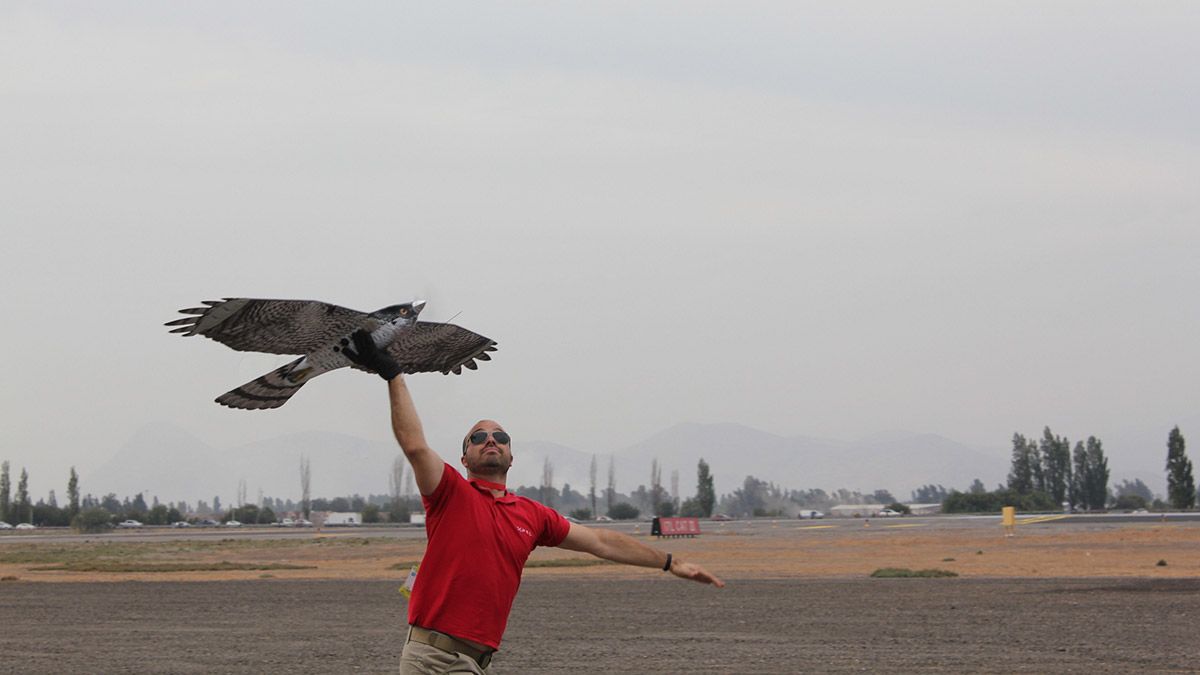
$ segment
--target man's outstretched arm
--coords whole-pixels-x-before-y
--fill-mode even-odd
[[[606,529],[590,528],[572,523],[565,539],[558,546],[562,548],[589,553],[598,557],[620,563],[661,569],[666,565],[668,558],[667,553],[641,543],[627,535]],[[723,587],[724,582],[698,565],[684,561],[677,557],[671,556],[670,572],[678,577]]]

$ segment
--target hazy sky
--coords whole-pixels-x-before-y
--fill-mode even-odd
[[[147,422],[175,423],[210,443],[232,445],[309,428],[388,438],[383,382],[351,371],[323,376],[277,412],[230,411],[211,399],[288,359],[239,354],[211,341],[170,335],[160,324],[201,300],[231,296],[315,298],[367,310],[420,296],[431,320],[449,319],[500,341],[495,360],[462,377],[415,376],[409,380],[432,441],[448,457],[475,418],[496,417],[518,438],[550,439],[590,452],[623,447],[677,422],[736,422],[778,433],[853,438],[883,430],[908,429],[1003,448],[1014,431],[1105,437],[1115,468],[1161,469],[1171,424],[1200,441],[1200,323],[1195,300],[1200,278],[1200,11],[1194,3],[515,3],[9,3],[0,4],[0,265],[4,353],[0,458],[30,469],[35,496],[65,485],[67,466],[96,467]]]

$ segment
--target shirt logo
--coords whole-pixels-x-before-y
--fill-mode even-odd
[[[529,530],[519,525],[514,528],[519,532],[529,537],[533,538],[533,533]]]

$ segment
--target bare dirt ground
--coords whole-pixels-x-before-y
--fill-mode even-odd
[[[500,673],[556,672],[1057,672],[1200,671],[1200,523],[1026,522],[1012,539],[1004,539],[995,523],[937,519],[894,521],[716,523],[702,538],[651,542],[702,563],[730,581],[722,591],[672,579],[661,572],[613,565],[528,568],[495,668]],[[409,562],[419,559],[425,543],[417,536],[374,536],[361,532],[260,540],[241,535],[182,540],[165,537],[0,540],[0,579],[0,607],[0,673],[56,673],[65,672],[262,673],[395,672],[407,606],[397,589]],[[38,566],[209,564],[294,564],[306,569],[161,572],[37,571]],[[870,572],[881,567],[940,568],[962,575],[943,579],[871,579]],[[556,549],[538,549],[532,560],[551,563],[579,556]]]
[[[787,580],[733,579],[723,591],[659,579],[630,580],[618,585],[605,579],[527,579],[519,596],[495,668],[498,673],[661,672],[781,673],[786,672],[1195,672],[1200,652],[1195,630],[1200,613],[1200,581],[1177,579],[805,579]],[[0,673],[291,673],[396,672],[406,608],[391,581],[263,581],[225,582],[6,584],[0,591]]]

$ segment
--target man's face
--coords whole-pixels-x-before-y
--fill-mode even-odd
[[[506,436],[503,429],[497,422],[490,420],[482,420],[474,425],[468,433],[465,442],[465,451],[462,458],[462,463],[470,472],[480,474],[498,474],[506,475],[513,462],[510,442],[500,443],[495,437],[497,431]]]

